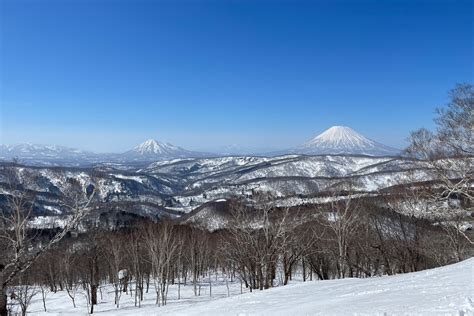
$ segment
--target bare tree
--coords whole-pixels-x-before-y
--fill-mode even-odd
[[[69,247],[64,250],[61,258],[60,263],[62,267],[62,276],[66,291],[68,295],[72,302],[74,308],[76,308],[75,297],[76,299],[76,294],[80,285],[80,283],[75,270],[76,261],[76,257],[72,247]]]
[[[167,220],[165,220],[158,224],[151,223],[145,227],[144,236],[144,240],[148,253],[148,257],[152,267],[152,273],[156,294],[156,304],[166,305],[167,301],[167,295],[169,286],[169,282],[168,282],[171,270],[172,259],[178,248],[178,243],[173,235],[174,231],[174,224]]]
[[[38,288],[34,286],[29,284],[23,280],[20,279],[21,284],[15,287],[15,300],[18,304],[20,308],[22,316],[26,316],[28,308],[29,308],[32,298],[37,294],[38,294],[39,290]]]
[[[228,236],[224,245],[223,249],[227,257],[232,261],[230,265],[236,267],[241,279],[250,290],[257,289],[263,290],[273,286],[273,280],[275,279],[276,269],[280,257],[284,252],[285,247],[288,247],[290,238],[292,235],[292,228],[290,212],[290,208],[276,208],[273,197],[266,194],[255,197],[256,200],[254,205],[249,205],[246,201],[236,200],[231,204],[231,211],[232,215],[228,227]],[[286,262],[291,263],[292,259]],[[287,265],[289,271],[289,265]]]
[[[135,291],[134,302],[135,306],[141,307],[141,301],[143,300],[144,286],[144,277],[145,273],[143,265],[143,254],[142,237],[139,230],[133,230],[125,240],[124,239],[125,244],[124,248],[128,255],[129,260],[128,261],[129,270],[135,279]]]
[[[330,203],[330,207],[327,220],[325,222],[332,232],[333,232],[337,246],[337,263],[339,275],[340,278],[344,278],[349,267],[348,264],[348,248],[350,239],[359,226],[360,222],[359,214],[360,210],[360,200],[355,194],[353,188],[355,183],[352,182],[339,185],[333,188],[333,195]],[[344,193],[346,195],[340,195]]]
[[[303,271],[303,280],[306,281],[306,267],[304,258],[321,238],[321,232],[318,232],[312,224],[310,214],[304,212],[299,208],[293,209],[291,215],[289,215],[290,208],[285,208],[283,211],[284,216],[289,217],[284,224],[285,228],[281,233],[283,237],[280,239],[281,245],[281,260],[283,265],[284,275],[283,285],[286,285],[290,279],[295,265],[301,260]]]
[[[33,211],[34,205],[34,197],[29,192],[27,186],[30,180],[28,175],[22,174],[20,169],[14,166],[3,167],[2,173],[7,177],[7,191],[5,194],[8,201],[8,206],[0,210],[0,238],[5,246],[5,254],[2,259],[3,263],[0,263],[0,316],[7,316],[7,302],[6,291],[8,286],[10,286],[15,277],[26,271],[35,261],[41,254],[50,249],[66,236],[66,234],[78,224],[90,210],[90,205],[94,196],[95,188],[88,195],[83,191],[72,198],[73,203],[66,204],[70,214],[64,225],[50,240],[40,244],[34,242],[34,236],[31,236],[29,224]]]
[[[45,312],[47,312],[46,301],[46,299],[48,295],[50,292],[50,288],[46,285],[44,283],[40,283],[39,286],[42,298],[43,306]]]
[[[103,250],[100,246],[100,242],[102,235],[98,228],[92,228],[84,238],[84,242],[87,247],[83,247],[79,252],[81,259],[82,266],[81,267],[81,279],[84,290],[85,289],[88,300],[88,305],[90,314],[93,314],[94,310],[94,306],[98,304],[98,294],[101,278],[100,279],[101,266],[100,264],[104,256],[102,250]]]
[[[102,238],[101,237],[102,244],[101,244],[103,253],[106,254],[106,260],[109,266],[110,275],[110,279],[114,287],[115,297],[115,303],[117,308],[119,308],[120,300],[122,292],[126,283],[124,282],[125,280],[124,271],[122,271],[124,267],[124,261],[125,249],[124,251],[122,236],[116,233],[115,234],[109,233]]]
[[[434,209],[438,211],[439,218],[443,219],[451,213],[461,211],[459,209],[472,208],[474,200],[474,188],[473,184],[474,168],[474,87],[470,84],[462,84],[456,86],[450,93],[451,100],[446,108],[437,109],[438,116],[435,121],[437,127],[435,132],[423,129],[412,132],[410,138],[410,145],[406,151],[411,156],[421,159],[421,163],[425,164],[436,183],[426,192],[425,199],[432,204]],[[457,232],[468,240],[473,245],[474,241],[466,234],[461,225]],[[451,204],[451,199],[458,199],[460,203]]]

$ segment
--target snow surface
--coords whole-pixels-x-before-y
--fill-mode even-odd
[[[143,184],[144,178],[143,178],[139,176],[130,176],[119,174],[110,174],[116,178],[127,180],[132,180]]]
[[[193,296],[191,284],[181,287],[181,301],[176,298],[176,286],[170,288],[168,305],[160,307],[153,304],[154,298],[153,289],[146,297],[141,308],[133,307],[133,299],[128,295],[121,296],[121,309],[114,308],[112,287],[102,288],[104,298],[95,309],[98,315],[307,315],[474,315],[474,257],[462,262],[444,267],[413,273],[363,279],[349,279],[322,281],[294,281],[289,285],[262,291],[240,294],[240,286],[239,282],[229,283],[230,294],[228,298],[224,279],[219,279],[218,283],[212,287],[212,299],[209,295],[208,288],[203,286],[201,296]],[[86,315],[86,308],[83,297],[78,293],[77,297],[78,307],[74,309],[66,294],[59,292],[47,296],[47,306],[51,312],[45,313],[42,309],[42,302],[39,294],[35,297],[30,310],[32,315]]]

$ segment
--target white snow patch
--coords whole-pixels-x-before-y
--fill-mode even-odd
[[[361,279],[346,279],[323,281],[310,281],[306,282],[294,281],[289,285],[240,295],[240,286],[238,282],[230,283],[230,297],[228,297],[224,279],[220,278],[212,288],[213,297],[209,297],[209,293],[204,281],[202,296],[197,297],[192,294],[192,285],[181,286],[181,300],[176,299],[177,285],[170,286],[168,305],[161,307],[155,306],[153,291],[146,295],[141,308],[133,307],[133,297],[123,294],[119,310],[114,305],[112,286],[103,286],[104,299],[95,307],[95,312],[101,315],[268,315],[428,315],[474,315],[473,295],[474,291],[474,257],[459,263],[439,268],[407,274]],[[82,295],[77,295],[78,308],[74,309],[66,293],[61,292],[48,294],[47,302],[48,314],[43,311],[40,293],[34,299],[29,313],[35,315],[86,315],[86,305]]]

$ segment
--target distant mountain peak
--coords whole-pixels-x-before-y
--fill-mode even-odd
[[[133,149],[128,152],[133,153],[138,155],[149,156],[166,156],[171,155],[175,153],[181,152],[185,152],[185,150],[179,147],[173,145],[169,143],[160,142],[154,139],[149,139],[134,147]]]
[[[93,160],[96,156],[94,153],[74,148],[56,145],[46,145],[27,143],[21,143],[14,145],[0,145],[0,160],[4,160],[8,161],[14,159],[18,159],[21,161],[42,161],[46,164],[52,164],[53,161],[63,161],[67,160],[76,162],[86,160]]]
[[[61,165],[74,166],[113,162],[125,163],[130,162],[144,162],[184,158],[213,157],[215,154],[196,152],[187,150],[169,143],[163,143],[153,139],[149,139],[123,153],[95,153],[78,149],[55,145],[40,145],[28,143],[24,144],[10,145],[0,144],[0,161],[10,161],[14,159],[18,159],[22,162],[31,163],[37,165]]]
[[[174,145],[167,142],[160,142],[154,139],[149,139],[136,146],[132,149],[122,154],[126,161],[128,159],[139,161],[142,160],[160,160],[181,158],[200,157],[207,156],[207,153],[202,153],[190,151]]]
[[[34,144],[29,142],[27,143],[21,143],[13,145],[0,145],[0,151],[20,153],[36,154],[41,155],[59,153],[57,154],[66,153],[91,153],[80,149],[63,146],[57,145],[52,145]]]
[[[362,135],[351,128],[346,126],[333,126],[305,143],[296,150],[296,152],[306,154],[359,154],[375,156],[394,155],[400,154],[398,150],[374,141]]]
[[[345,126],[333,126],[306,143],[307,145],[311,145],[312,143],[325,142],[329,142],[341,144],[348,143],[353,143],[372,142],[365,137],[349,127]]]
[[[183,151],[183,149],[173,145],[169,143],[163,143],[159,142],[154,139],[149,139],[134,147],[132,150],[140,154],[169,154],[170,152],[177,151]]]

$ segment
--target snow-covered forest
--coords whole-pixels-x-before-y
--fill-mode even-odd
[[[0,316],[122,315],[327,316],[474,316],[474,0],[4,0],[0,0]]]
[[[204,207],[198,207],[187,216],[175,212],[172,216],[137,216],[113,225],[106,213],[96,213],[110,202],[105,199],[92,178],[65,178],[56,184],[62,188],[60,223],[47,223],[37,215],[35,189],[45,182],[17,163],[2,164],[2,211],[0,219],[0,287],[0,315],[106,313],[113,315],[142,313],[215,314],[316,312],[323,314],[368,313],[388,313],[457,314],[472,313],[473,239],[473,148],[472,127],[473,95],[472,86],[462,85],[453,90],[453,99],[447,110],[440,110],[437,120],[438,131],[419,130],[411,134],[411,144],[405,154],[424,165],[425,179],[414,175],[381,190],[369,192],[361,189],[357,177],[343,177],[325,187],[311,203],[282,203],[282,197],[268,190],[254,190],[251,195],[235,193]],[[115,214],[126,214],[133,201],[116,206]],[[44,198],[59,190],[49,186],[40,198]]]

